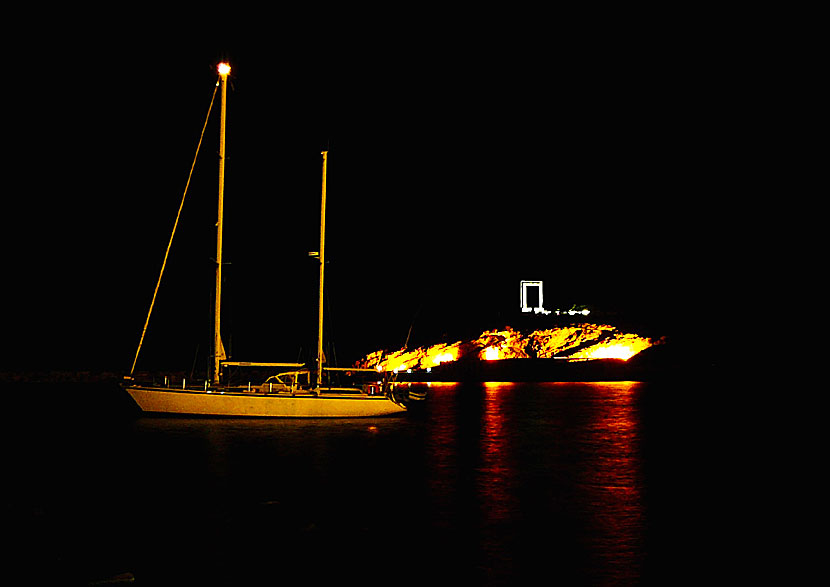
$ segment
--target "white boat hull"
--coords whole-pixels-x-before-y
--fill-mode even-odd
[[[399,414],[406,411],[405,407],[383,396],[350,395],[324,395],[320,396],[306,395],[280,395],[209,391],[177,390],[165,388],[130,386],[125,388],[143,412],[188,414],[195,415],[239,417],[329,418],[373,417]]]

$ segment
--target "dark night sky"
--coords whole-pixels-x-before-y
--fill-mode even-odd
[[[400,346],[416,313],[415,336],[426,338],[493,323],[509,324],[517,308],[519,279],[545,279],[546,307],[584,303],[631,318],[651,331],[688,336],[704,308],[729,303],[719,281],[731,262],[732,209],[743,197],[735,188],[736,131],[731,127],[730,71],[706,44],[678,42],[673,28],[606,35],[586,26],[578,34],[561,25],[534,31],[485,29],[463,42],[447,42],[440,31],[398,40],[394,31],[370,39],[352,32],[323,37],[275,35],[252,43],[202,41],[188,46],[107,35],[64,39],[60,58],[30,55],[15,82],[13,133],[18,148],[7,179],[4,246],[8,257],[6,350],[1,368],[129,368],[216,78],[215,64],[225,57],[233,67],[229,91],[226,202],[226,325],[234,330],[231,345],[238,359],[295,361],[299,346],[310,347],[316,309],[316,267],[306,253],[317,249],[321,149],[329,148],[327,273],[337,353],[349,360],[381,346]],[[191,361],[198,344],[204,355],[209,333],[216,192],[217,99],[148,336],[146,365]],[[73,69],[73,50],[90,58],[83,72]]]

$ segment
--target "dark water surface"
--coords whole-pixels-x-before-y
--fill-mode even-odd
[[[4,518],[14,546],[3,555],[26,578],[18,584],[83,584],[128,572],[137,584],[276,584],[292,579],[306,584],[347,580],[375,583],[422,584],[436,581],[466,584],[514,584],[522,580],[566,584],[675,584],[706,573],[720,556],[718,529],[709,527],[713,480],[709,471],[707,435],[691,389],[664,383],[610,383],[432,384],[423,413],[383,419],[328,420],[205,419],[140,415],[120,389],[106,386],[10,386],[3,390],[17,408],[6,413],[4,429]]]

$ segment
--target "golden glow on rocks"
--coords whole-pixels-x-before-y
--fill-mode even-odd
[[[474,357],[480,360],[525,359],[530,358],[607,359],[627,360],[656,343],[652,340],[632,333],[623,333],[613,326],[587,323],[534,331],[527,335],[508,327],[501,330],[484,331],[477,339],[449,344],[444,343],[410,350],[402,349],[391,353],[383,350],[374,351],[356,363],[356,367],[373,368],[379,371],[399,371],[411,369],[426,369],[464,358]]]
[[[611,339],[604,340],[572,355],[573,358],[596,359],[609,359],[607,358],[627,360],[653,344],[648,338],[642,338],[634,334],[619,334]]]

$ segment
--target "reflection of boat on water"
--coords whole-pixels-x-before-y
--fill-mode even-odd
[[[221,311],[223,208],[225,144],[226,86],[230,67],[220,63],[217,88],[221,87],[221,111],[219,157],[219,198],[217,231],[216,283],[214,326],[214,353],[212,381],[205,381],[202,386],[188,387],[183,381],[182,388],[154,385],[140,385],[132,378],[152,310],[151,305],[129,377],[125,378],[125,389],[144,412],[152,412],[223,416],[290,417],[369,417],[403,413],[406,409],[405,403],[396,397],[388,378],[383,382],[377,382],[378,373],[369,369],[343,369],[324,367],[323,344],[323,290],[324,286],[326,186],[327,152],[322,152],[323,160],[320,242],[320,250],[312,255],[318,258],[320,267],[317,354],[313,365],[298,363],[258,363],[227,360],[220,333]],[[269,377],[262,385],[234,388],[222,383],[222,368],[231,366],[291,370]],[[337,382],[338,376],[370,375],[373,380],[363,384],[342,385]]]

